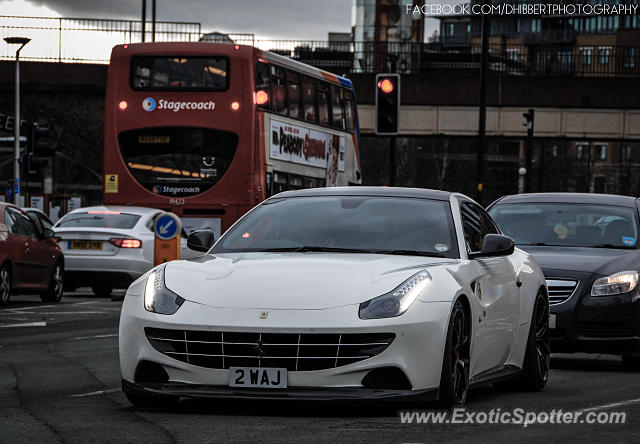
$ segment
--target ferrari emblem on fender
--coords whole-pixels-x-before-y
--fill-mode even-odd
[[[259,318],[260,319],[267,319],[268,315],[268,312],[266,311],[264,311],[260,313]]]

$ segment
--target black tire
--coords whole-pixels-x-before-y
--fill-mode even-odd
[[[11,277],[11,269],[7,264],[3,264],[0,268],[0,305],[5,305],[9,302],[11,294],[12,284]]]
[[[56,303],[60,301],[62,297],[64,286],[64,271],[61,263],[57,262],[55,265],[50,278],[49,286],[45,292],[41,293],[40,297],[43,302],[52,302]]]
[[[125,394],[130,403],[137,407],[169,408],[174,407],[177,405],[179,398],[174,396],[158,396],[148,395],[140,393],[134,392],[136,393],[125,391]]]
[[[454,305],[450,318],[447,331],[440,385],[440,402],[444,407],[449,408],[465,404],[467,399],[469,384],[470,345],[471,329],[470,317],[463,303],[459,299]]]
[[[91,287],[93,292],[96,296],[105,298],[110,297],[111,294],[113,290],[113,288],[109,286],[105,285],[96,285]]]
[[[509,381],[505,381],[501,386],[502,388],[530,392],[541,391],[545,386],[548,379],[550,367],[550,341],[549,318],[549,309],[548,298],[541,289],[536,296],[536,301],[534,306],[522,371],[517,378]]]
[[[635,371],[640,371],[640,356],[632,356],[624,355],[623,354],[622,359],[623,364],[627,369]]]

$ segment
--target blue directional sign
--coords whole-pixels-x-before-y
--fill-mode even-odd
[[[178,216],[172,213],[164,213],[157,217],[154,227],[154,230],[157,237],[163,240],[169,240],[175,238],[181,230],[181,221]]]

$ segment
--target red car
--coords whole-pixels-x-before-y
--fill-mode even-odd
[[[39,293],[43,302],[58,302],[61,298],[63,290],[63,279],[64,259],[63,254],[56,241],[54,232],[50,229],[46,228],[41,231],[27,214],[18,207],[7,203],[0,203],[0,305],[6,304],[9,300],[11,293]]]

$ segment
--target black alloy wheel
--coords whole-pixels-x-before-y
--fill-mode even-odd
[[[64,286],[64,273],[63,269],[62,264],[58,262],[54,267],[47,290],[41,294],[41,300],[44,302],[59,302],[62,297]]]
[[[9,267],[4,263],[0,268],[0,305],[4,305],[8,303],[10,298],[11,288],[11,273]]]
[[[470,343],[470,324],[468,314],[462,302],[457,301],[454,306],[448,327],[440,389],[440,399],[443,405],[449,407],[465,404],[468,395],[469,385]]]

